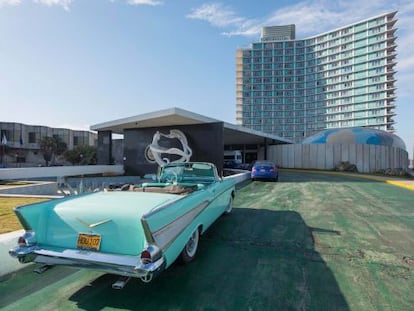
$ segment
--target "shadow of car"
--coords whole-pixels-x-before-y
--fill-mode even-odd
[[[318,229],[308,227],[299,213],[292,211],[276,211],[248,208],[234,208],[230,217],[223,217],[213,224],[203,237],[200,247],[200,257],[190,266],[177,266],[168,270],[155,281],[147,284],[133,280],[120,292],[114,292],[109,285],[115,280],[113,275],[105,274],[93,280],[73,294],[69,299],[82,309],[122,308],[132,310],[298,310],[350,310],[331,270],[314,247],[313,232]]]

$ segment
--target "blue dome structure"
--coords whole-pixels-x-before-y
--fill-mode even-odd
[[[406,146],[404,142],[401,138],[394,134],[380,130],[370,128],[356,127],[351,128],[340,128],[324,130],[303,140],[302,144],[362,144],[381,145],[399,148],[406,150]]]

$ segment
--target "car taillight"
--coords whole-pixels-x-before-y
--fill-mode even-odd
[[[18,239],[18,245],[21,247],[27,246],[26,239],[22,236],[21,235]]]
[[[255,172],[256,170],[255,166],[254,168],[253,166],[252,171]]]
[[[161,250],[155,245],[151,244],[152,245],[146,245],[148,246],[142,251],[140,256],[142,265],[143,264],[147,264],[155,262],[159,259],[161,258],[162,254]]]
[[[150,252],[148,250],[144,250],[143,252],[142,250],[141,257],[141,262],[144,264],[148,264],[152,262],[152,260]]]
[[[36,242],[35,233],[32,231],[28,231],[18,238],[18,245],[21,247],[30,246],[36,244]]]

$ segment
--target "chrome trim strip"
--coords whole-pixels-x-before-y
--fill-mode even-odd
[[[85,221],[81,220],[80,218],[76,217],[76,220],[82,224],[90,228],[94,228],[95,227],[109,222],[113,220],[112,219],[108,219],[104,220],[94,223],[90,224]]]
[[[144,217],[142,217],[141,220],[145,237],[148,244],[154,244],[154,239],[152,235],[152,233],[150,229],[146,218]]]
[[[233,185],[215,194],[214,198],[212,200],[203,202],[193,209],[189,210],[186,214],[181,215],[173,220],[168,224],[154,232],[151,232],[147,220],[150,216],[154,214],[153,212],[143,216],[142,221],[144,229],[145,234],[148,242],[151,241],[151,244],[155,244],[164,252],[177,238],[194,219],[198,216],[211,204],[219,197],[228,191],[233,191]],[[169,206],[169,205],[163,207],[162,209]]]
[[[204,201],[196,207],[190,210],[186,213],[175,219],[168,224],[164,226],[156,231],[152,233],[155,243],[162,251],[165,251],[177,238],[193,220],[205,210],[208,205],[210,205],[210,201]]]
[[[155,208],[150,211],[143,216],[143,218],[147,218],[161,211],[162,211],[172,205],[175,204],[180,201],[186,198],[187,196],[188,195],[183,196],[175,194],[172,194],[176,196],[180,196],[182,197],[178,199],[173,201],[174,202],[169,202],[161,206]],[[197,189],[196,193],[198,191]],[[171,195],[170,193],[169,195]]]
[[[165,261],[163,257],[152,263],[142,264],[139,255],[135,256],[125,255],[118,255],[102,253],[84,250],[65,249],[61,251],[55,251],[43,249],[38,247],[25,250],[22,248],[15,250],[14,254],[11,254],[12,250],[10,250],[10,254],[15,257],[24,259],[26,256],[30,256],[32,261],[49,265],[61,265],[98,270],[120,275],[126,275],[134,277],[143,277],[155,273],[157,274],[165,269]]]

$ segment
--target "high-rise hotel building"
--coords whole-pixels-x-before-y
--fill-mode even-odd
[[[250,47],[237,50],[236,70],[237,84],[237,121],[246,127],[288,138],[300,143],[303,138],[325,129],[362,126],[394,132],[395,89],[396,41],[396,12],[391,12],[304,39],[295,39],[295,25],[263,27],[260,42],[252,43]]]

